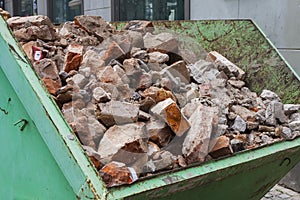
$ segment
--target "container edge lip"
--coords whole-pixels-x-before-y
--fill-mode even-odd
[[[174,173],[173,171],[166,172],[137,182],[131,185],[127,185],[118,187],[109,188],[108,199],[117,199],[135,195],[145,192],[168,186],[191,179],[203,176],[212,173],[223,170],[230,167],[237,166],[241,164],[256,160],[276,154],[285,152],[286,150],[299,151],[300,149],[300,137],[299,137],[291,141],[284,141],[272,144],[271,145],[256,149],[241,152],[234,155],[222,158],[218,160],[213,160],[196,166],[192,166],[184,169],[180,169]],[[173,180],[168,182],[163,181],[171,177],[177,177],[174,179],[170,179]]]

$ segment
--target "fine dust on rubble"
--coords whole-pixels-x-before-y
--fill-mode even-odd
[[[142,177],[146,177],[159,172],[185,167],[195,163],[200,163],[264,145],[287,139],[293,139],[300,134],[300,105],[283,104],[278,96],[270,90],[264,90],[259,95],[251,91],[245,84],[245,72],[216,51],[204,54],[201,49],[201,57],[194,52],[201,47],[184,48],[192,46],[193,39],[175,35],[166,30],[155,31],[151,21],[130,21],[121,31],[117,30],[98,16],[76,16],[73,22],[67,22],[57,29],[46,16],[31,16],[29,17],[14,17],[6,20],[37,72],[80,141],[95,167],[108,187],[132,183]]]

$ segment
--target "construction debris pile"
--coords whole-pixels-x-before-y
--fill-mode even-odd
[[[66,22],[62,27],[56,29],[46,16],[32,16],[30,17],[14,17],[6,20],[20,42],[38,74],[61,110],[65,118],[72,128],[106,184],[109,187],[132,183],[140,178],[159,172],[188,166],[194,163],[200,163],[285,139],[292,139],[300,135],[300,105],[283,104],[277,94],[265,89],[259,96],[247,88],[244,81],[245,72],[220,54],[214,51],[207,54],[207,59],[191,63],[186,57],[188,51],[181,48],[175,35],[165,32],[154,34],[152,22],[142,21],[133,21],[128,23],[122,31],[117,31],[99,16],[76,16],[73,22]]]

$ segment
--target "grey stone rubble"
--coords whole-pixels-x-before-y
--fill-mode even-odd
[[[142,177],[149,176],[157,172],[184,167],[194,163],[199,163],[286,139],[290,140],[298,136],[300,131],[300,116],[298,112],[300,105],[284,104],[278,95],[266,89],[259,95],[246,87],[244,71],[216,51],[208,53],[206,60],[201,60],[191,63],[179,52],[189,52],[180,46],[177,38],[171,33],[154,34],[152,22],[138,21],[129,22],[122,31],[118,31],[98,16],[77,16],[73,22],[67,22],[60,28],[55,28],[46,16],[31,16],[22,18],[14,17],[7,20],[9,24],[40,77],[80,141],[108,187],[131,183]]]
[[[299,200],[300,198],[300,193],[294,191],[290,189],[284,187],[280,185],[276,185],[262,198],[260,199],[263,200]]]

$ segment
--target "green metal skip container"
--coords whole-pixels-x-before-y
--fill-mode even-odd
[[[35,73],[21,48],[12,35],[4,20],[0,17],[0,163],[0,199],[6,200],[15,199],[107,199],[203,199],[208,200],[229,199],[258,200],[283,177],[300,159],[300,137],[290,141],[279,142],[255,149],[241,152],[229,157],[211,161],[179,170],[166,172],[147,178],[140,179],[135,184],[111,188],[107,188],[84,152],[80,144],[55,103]],[[247,74],[246,81],[251,90],[259,92],[263,89],[269,89],[279,94],[284,103],[300,103],[300,87],[299,78],[258,27],[250,20],[218,20],[214,21],[190,21],[154,22],[155,27],[164,27],[177,33],[187,35],[192,38],[207,51],[216,50],[245,70]]]

